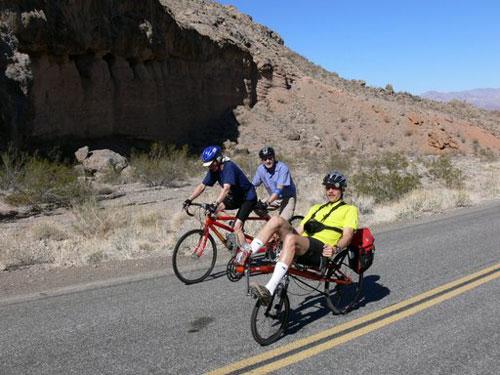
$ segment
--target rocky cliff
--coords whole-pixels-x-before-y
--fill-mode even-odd
[[[462,103],[440,103],[393,90],[391,84],[384,89],[367,86],[363,81],[346,80],[313,64],[287,48],[279,35],[231,6],[223,6],[211,0],[0,0],[0,146],[10,140],[23,144],[44,141],[106,139],[156,140],[195,145],[232,140],[251,150],[259,149],[263,143],[273,144],[284,153],[303,151],[324,154],[325,149],[354,149],[366,154],[390,150],[416,153],[475,152],[481,147],[500,152],[500,112],[485,111]]]
[[[9,139],[19,141],[92,138],[123,136],[132,138],[155,139],[180,143],[211,137],[235,138],[238,134],[230,110],[239,105],[252,106],[270,83],[273,68],[270,63],[255,61],[248,48],[232,38],[204,34],[176,19],[168,1],[151,0],[141,1],[90,0],[84,1],[52,0],[14,0],[0,2],[0,49],[1,115],[0,130],[3,143]],[[217,15],[212,23],[224,23],[225,19]],[[282,43],[278,37],[273,43]]]

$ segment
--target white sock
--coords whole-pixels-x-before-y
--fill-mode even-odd
[[[253,254],[254,254],[265,245],[264,244],[261,240],[257,239],[259,238],[254,238],[251,243],[250,245],[252,253]]]
[[[288,269],[288,265],[280,261],[278,261],[275,266],[275,268],[272,276],[268,283],[264,286],[270,291],[271,295],[272,295],[281,280],[286,273]]]

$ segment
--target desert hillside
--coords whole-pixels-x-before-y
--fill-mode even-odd
[[[300,147],[318,150],[329,146],[342,150],[349,148],[374,153],[380,150],[405,150],[415,153],[437,153],[452,151],[469,154],[478,146],[496,152],[500,150],[499,114],[481,110],[461,103],[443,104],[404,93],[394,92],[390,85],[384,88],[368,88],[363,81],[348,81],[309,62],[286,47],[286,42],[275,32],[257,23],[233,7],[226,7],[212,1],[172,0],[124,1],[117,5],[110,0],[75,3],[55,0],[49,3],[41,1],[3,1],[0,7],[1,54],[0,69],[2,108],[0,128],[3,144],[10,139],[22,144],[49,142],[80,144],[87,140],[103,139],[154,140],[198,146],[208,142],[221,142],[228,139],[252,150],[264,143],[272,142],[288,148]]]
[[[287,48],[279,34],[230,6],[226,7],[209,0],[157,0],[135,1],[90,0],[83,2],[27,0],[0,1],[0,271],[36,266],[45,267],[96,264],[104,261],[169,256],[180,234],[201,224],[181,211],[181,205],[204,174],[197,157],[201,146],[215,142],[251,176],[259,162],[256,151],[266,144],[274,146],[280,159],[289,164],[299,191],[296,214],[305,214],[311,205],[325,199],[320,182],[327,170],[339,169],[349,177],[346,199],[359,207],[362,225],[405,220],[500,198],[500,112],[483,110],[459,101],[444,103],[393,90],[390,84],[383,88],[369,87],[361,80],[347,80],[316,65]],[[213,202],[218,189],[210,189],[199,201]]]

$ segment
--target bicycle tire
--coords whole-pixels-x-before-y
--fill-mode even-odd
[[[285,290],[281,290],[279,294],[279,300],[275,301],[278,295],[276,293],[268,307],[264,305],[258,299],[252,311],[251,320],[251,329],[252,335],[256,342],[263,346],[269,345],[278,340],[287,328],[290,309],[290,304],[289,299]],[[264,329],[260,328],[259,321],[269,325],[271,331],[269,335],[265,334]],[[262,318],[259,318],[259,312],[262,314]]]
[[[325,281],[325,297],[327,305],[334,314],[345,314],[352,310],[356,305],[361,295],[363,284],[363,273],[356,273],[349,265],[348,251],[346,248],[336,256],[327,271],[326,278],[336,278],[345,279],[346,276],[352,279],[352,283],[347,285],[338,284],[333,282]],[[334,286],[331,288],[331,283]]]
[[[212,236],[208,235],[206,244],[200,256],[196,255],[194,251],[204,236],[204,231],[200,229],[195,229],[187,232],[179,238],[174,249],[172,259],[172,263],[175,275],[186,284],[191,284],[203,281],[207,277],[208,277],[214,268],[217,256],[217,249],[216,244]]]

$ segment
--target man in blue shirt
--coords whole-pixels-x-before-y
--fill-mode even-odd
[[[285,163],[276,160],[274,149],[266,146],[260,150],[259,155],[262,163],[258,166],[252,182],[255,187],[263,184],[270,196],[263,202],[269,206],[272,202],[279,201],[280,207],[279,211],[281,217],[288,221],[293,216],[296,203],[296,188],[288,167]]]
[[[246,244],[243,231],[243,225],[257,202],[257,197],[255,189],[239,166],[228,158],[223,155],[220,146],[208,146],[204,150],[201,156],[204,166],[209,169],[201,184],[196,187],[189,198],[185,200],[184,206],[188,206],[195,199],[204,192],[206,186],[213,186],[217,181],[222,188],[213,206],[215,211],[226,209],[238,209],[236,216],[237,219],[234,225],[234,230],[240,244]]]

